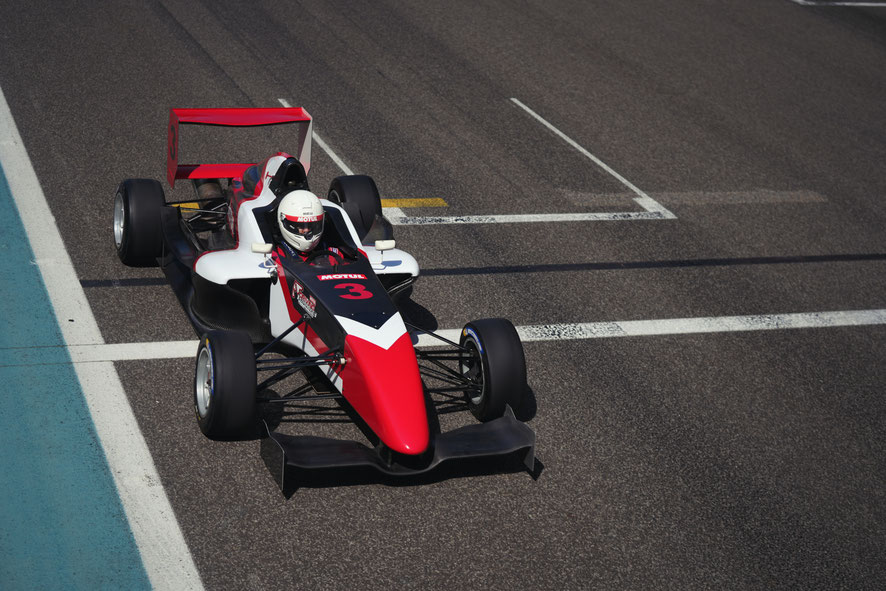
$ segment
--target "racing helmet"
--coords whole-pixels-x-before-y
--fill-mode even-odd
[[[324,224],[324,210],[317,196],[306,190],[295,190],[285,195],[278,206],[278,225],[284,240],[292,247],[303,253],[312,250],[318,243],[322,235]]]

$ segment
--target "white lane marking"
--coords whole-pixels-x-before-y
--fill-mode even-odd
[[[582,323],[566,323],[517,326],[517,331],[523,342],[533,342],[563,340],[581,340],[605,338],[657,336],[716,333],[886,325],[886,309],[861,310],[686,318]],[[73,364],[81,366],[92,365],[103,366],[112,361],[122,361],[185,358],[195,356],[199,342],[195,340],[179,341],[81,345],[68,347]],[[414,344],[419,347],[441,346],[442,342],[434,337],[421,332]],[[434,334],[450,341],[458,341],[462,329],[441,329]],[[28,348],[0,350],[12,366],[16,357],[27,354]]]
[[[320,138],[315,131],[312,131],[312,139],[317,142],[320,146],[330,157],[339,168],[347,175],[353,175],[353,172],[335,152],[331,149],[327,143]],[[280,98],[278,100],[284,108],[292,108],[292,106],[286,99]]]
[[[170,504],[114,366],[109,361],[95,364],[73,364],[150,582],[155,589],[202,589],[203,585]],[[0,88],[0,161],[33,251],[64,339],[69,346],[101,347],[103,339],[67,252],[2,90]]]
[[[451,216],[407,216],[400,207],[383,207],[384,216],[394,225],[484,224],[503,223],[535,223],[560,222],[646,220],[676,219],[675,215],[595,157],[517,100],[512,100],[577,149],[617,178],[637,195],[633,200],[646,211],[640,212],[608,213],[581,213],[520,214]],[[347,175],[355,174],[345,163],[314,130],[311,137],[329,156],[338,167]],[[279,103],[286,108],[291,108],[291,104],[286,99],[278,98]]]
[[[330,157],[337,166],[343,171],[345,175],[353,175],[354,173],[345,163],[317,133],[313,130],[312,138]],[[384,208],[386,217],[405,217],[401,209],[394,207]],[[285,99],[279,97],[278,101],[286,108],[291,108],[291,104]]]
[[[312,131],[313,140],[327,153],[346,175],[351,175],[355,174],[351,170],[334,152],[325,141],[320,138],[315,131]]]
[[[598,212],[519,214],[504,214],[449,216],[407,216],[401,211],[385,210],[385,215],[393,225],[424,225],[469,224],[578,222],[585,221],[627,221],[677,219],[674,214],[572,139],[516,98],[509,99],[547,128],[624,185],[635,194],[634,200],[645,212],[614,212],[610,213]]]
[[[673,219],[659,211],[603,213],[591,212],[567,213],[533,214],[468,215],[464,216],[414,216],[396,215],[386,211],[385,216],[393,225],[432,225],[455,224],[530,223],[570,222],[589,221],[659,220],[664,219]]]
[[[73,362],[78,363],[109,361],[121,361],[151,359],[166,359],[195,357],[199,344],[199,340],[191,340],[187,341],[177,341],[108,344],[97,346],[77,346],[68,348]]]
[[[880,325],[886,324],[886,309],[778,314],[717,317],[682,318],[649,320],[517,326],[517,331],[522,342],[531,342],[565,340],[580,340],[604,338],[654,336],[772,330]],[[449,329],[435,333],[451,341],[458,341],[460,329]],[[427,346],[440,345],[439,341],[427,335],[421,335],[417,346]]]
[[[679,192],[658,192],[653,194],[656,201],[665,205],[680,205],[685,206],[708,205],[749,205],[812,203],[828,203],[827,198],[817,192],[807,190],[789,191],[780,191],[768,189],[758,189],[749,191],[701,191]],[[564,200],[583,206],[615,206],[631,196],[627,193],[594,193],[560,189],[559,193]]]
[[[886,309],[843,311],[716,317],[685,318],[572,324],[559,324],[517,327],[518,333],[524,341],[540,341],[621,337],[655,336],[773,330],[881,325],[886,324]]]
[[[858,2],[846,1],[832,2],[812,0],[790,0],[790,1],[803,6],[816,6],[820,7],[825,6],[861,7],[882,7],[886,8],[886,2]]]
[[[624,185],[637,195],[637,203],[648,211],[661,213],[663,217],[659,219],[676,219],[675,215],[658,203],[616,171],[546,120],[533,110],[516,98],[509,99],[547,128]]]

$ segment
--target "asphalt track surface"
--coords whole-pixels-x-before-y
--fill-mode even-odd
[[[782,0],[751,2],[648,1],[396,2],[164,2],[4,3],[0,7],[0,82],[104,338],[109,344],[196,338],[158,269],[125,269],[114,254],[110,223],[113,189],[123,177],[165,178],[165,128],[169,107],[276,106],[280,98],[310,111],[318,133],[355,172],[374,175],[385,197],[440,197],[448,203],[445,215],[638,210],[629,191],[513,104],[519,99],[673,212],[675,220],[535,224],[446,225],[397,228],[398,245],[415,255],[424,271],[408,311],[424,324],[456,329],[472,317],[505,316],[518,325],[886,308],[886,9],[809,7]],[[543,469],[537,481],[507,462],[446,469],[435,476],[403,483],[368,476],[312,480],[285,499],[258,457],[259,442],[215,443],[202,438],[191,413],[191,359],[120,362],[118,371],[206,589],[619,588],[879,588],[886,575],[886,362],[886,326],[856,327],[526,343],[525,350],[537,412],[529,412]],[[315,145],[310,180],[320,194],[340,169]],[[301,431],[349,433],[347,424],[305,422]],[[196,152],[220,146],[208,136],[189,145]],[[410,210],[410,215],[439,215],[441,210]]]

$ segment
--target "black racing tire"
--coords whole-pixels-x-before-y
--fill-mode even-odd
[[[208,438],[215,440],[232,440],[247,437],[255,431],[256,417],[256,366],[252,341],[247,333],[236,331],[212,330],[203,335],[197,352],[194,385],[194,402],[196,419],[201,430]]]
[[[472,321],[465,325],[460,338],[460,344],[464,349],[460,355],[459,372],[479,386],[479,390],[466,391],[468,406],[474,416],[482,423],[501,417],[507,404],[515,411],[521,407],[528,388],[524,351],[515,327],[508,319],[493,318]]]
[[[114,209],[114,236],[117,253],[121,261],[128,266],[141,267],[156,266],[158,257],[162,255],[162,236],[161,211],[165,204],[165,197],[162,187],[158,181],[151,179],[128,179],[119,184],[115,194]]]
[[[370,176],[362,175],[338,176],[331,183],[327,199],[343,208],[354,226],[361,242],[369,232],[377,216],[382,217],[381,201],[377,187],[374,181]]]

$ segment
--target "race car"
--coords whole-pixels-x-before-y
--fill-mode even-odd
[[[160,266],[200,339],[196,357],[193,398],[197,423],[207,438],[227,440],[253,436],[257,425],[262,431],[262,456],[285,492],[298,470],[367,465],[387,474],[417,474],[452,459],[518,454],[532,473],[535,463],[535,433],[512,412],[521,406],[528,390],[523,349],[513,324],[501,317],[467,322],[457,343],[407,323],[399,309],[420,273],[414,257],[397,248],[373,178],[359,174],[333,178],[325,199],[320,199],[325,220],[322,246],[304,257],[287,256],[277,223],[277,207],[288,193],[309,190],[312,119],[302,108],[229,109],[170,109],[166,179],[172,187],[181,179],[191,180],[196,194],[187,200],[167,201],[161,182],[149,179],[126,179],[115,192],[113,230],[119,260],[130,266]],[[179,129],[185,124],[234,127],[295,125],[295,156],[281,151],[259,163],[179,165]],[[371,444],[276,432],[259,408],[265,405],[310,403],[321,398],[335,398],[354,413]],[[444,433],[435,428],[434,405],[461,396],[478,421]],[[312,387],[280,397],[266,396],[270,387],[301,372]],[[436,345],[418,348],[419,337]]]

